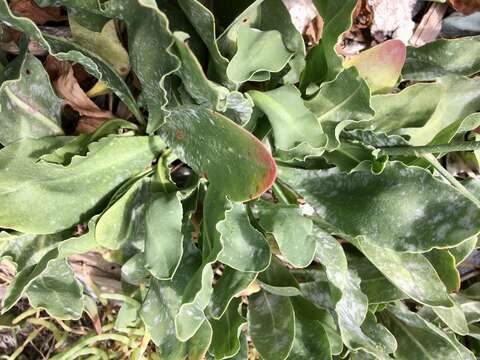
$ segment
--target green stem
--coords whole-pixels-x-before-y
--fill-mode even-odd
[[[92,345],[96,342],[103,341],[115,341],[120,342],[128,346],[134,345],[131,339],[125,336],[117,334],[105,333],[107,334],[102,334],[88,337],[81,339],[75,344],[67,351],[58,355],[54,356],[51,360],[60,360],[60,359],[64,360],[72,358],[79,351],[87,347]]]
[[[384,147],[380,147],[380,151],[379,155],[409,156],[415,156],[420,157],[424,154],[433,153],[445,153],[461,151],[472,151],[480,149],[480,141],[473,141],[469,142],[464,142],[458,143],[444,144],[421,146],[404,146]]]
[[[432,154],[424,154],[422,157],[428,161],[446,180],[450,182],[450,184],[463,194],[466,197],[476,204],[480,208],[480,201],[467,190],[453,175],[448,172]]]

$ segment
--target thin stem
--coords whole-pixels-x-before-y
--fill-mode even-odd
[[[424,154],[433,153],[446,153],[460,151],[472,151],[480,149],[480,141],[472,141],[468,142],[435,145],[419,146],[404,146],[384,147],[378,148],[381,150],[379,155],[410,156],[415,156],[420,157]]]
[[[458,190],[466,197],[476,204],[476,205],[480,207],[480,201],[467,190],[453,175],[448,172],[432,154],[425,154],[421,156],[426,159],[447,181]]]

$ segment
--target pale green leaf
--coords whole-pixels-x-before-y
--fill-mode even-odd
[[[249,297],[248,314],[248,330],[254,345],[264,360],[283,360],[287,358],[293,346],[295,329],[295,317],[292,305],[288,297],[276,296],[264,291],[262,291]]]
[[[31,283],[27,289],[26,294],[31,305],[36,308],[43,308],[52,316],[59,319],[79,319],[83,311],[82,287],[76,279],[72,270],[64,259],[60,259],[49,262],[44,272]]]
[[[220,359],[229,358],[237,354],[240,350],[241,343],[240,342],[241,327],[246,321],[239,313],[239,306],[241,303],[241,299],[236,299],[230,303],[228,308],[220,319],[211,321],[211,325],[213,330],[212,344],[209,352],[214,355],[215,359]]]
[[[28,138],[39,138],[52,135],[62,135],[60,112],[63,101],[56,96],[51,86],[49,77],[39,60],[26,52],[26,47],[14,60],[9,63],[0,77],[0,125],[1,129],[0,136],[0,144],[7,145],[21,139]]]
[[[214,288],[210,305],[210,311],[214,319],[218,319],[223,315],[233,298],[247,288],[256,279],[257,275],[256,273],[241,272],[226,266],[222,275],[216,283]]]
[[[303,160],[306,156],[317,156],[323,153],[326,142],[326,138],[320,125],[313,113],[306,108],[298,90],[292,85],[286,85],[274,90],[264,92],[256,91],[251,91],[248,93],[252,98],[256,106],[266,114],[269,120],[273,130],[276,149],[286,153],[284,156],[288,158],[293,157]]]
[[[263,31],[245,26],[240,26],[238,31],[237,50],[236,54],[231,60],[227,68],[227,74],[230,80],[236,83],[242,83],[246,81],[264,81],[270,79],[270,73],[278,72],[284,68],[292,57],[293,53],[285,47],[281,34],[277,30]]]
[[[397,339],[398,347],[394,358],[404,360],[447,359],[458,360],[462,359],[459,351],[455,345],[448,336],[435,326],[423,319],[418,315],[408,310],[403,306],[389,306],[387,311],[381,313],[382,321]]]
[[[298,206],[292,205],[270,204],[266,202],[258,203],[258,212],[260,226],[267,232],[273,235],[278,245],[281,252],[290,263],[296,267],[305,267],[309,265],[313,259],[315,252],[316,244],[314,239],[311,235],[313,227],[312,221],[302,216],[302,211]]]
[[[251,272],[259,272],[265,270],[268,266],[270,262],[270,249],[268,244],[262,233],[257,230],[251,225],[244,205],[230,202],[225,213],[225,219],[218,223],[216,227],[218,231],[221,235],[220,240],[222,245],[222,249],[218,256],[218,260],[227,265],[237,270]]]
[[[0,202],[5,205],[0,208],[0,226],[24,232],[43,234],[54,233],[86,220],[113,190],[131,177],[144,170],[164,146],[156,137],[108,137],[89,145],[89,151],[85,157],[79,156],[74,157],[68,167],[36,160],[42,155],[53,151],[63,144],[57,138],[31,139],[18,142],[0,150]]]
[[[480,36],[475,36],[471,37],[464,37],[456,39],[440,39],[418,48],[408,47],[406,63],[402,73],[404,79],[422,81],[435,79],[448,74],[467,75],[472,75],[480,71],[480,61],[477,55],[480,50]]]
[[[346,174],[333,170],[329,171],[297,170],[286,168],[280,168],[280,176],[312,205],[320,216],[339,229],[342,233],[352,236],[363,235],[368,242],[378,247],[389,248],[397,251],[426,252],[434,248],[452,247],[478,233],[480,224],[480,209],[473,203],[452,187],[434,178],[429,172],[417,167],[408,167],[398,162],[390,162],[381,174],[375,175],[368,171],[362,171]]]

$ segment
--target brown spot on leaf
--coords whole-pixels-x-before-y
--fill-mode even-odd
[[[175,134],[175,138],[178,140],[183,140],[185,138],[185,134],[184,132],[180,130],[176,130]]]

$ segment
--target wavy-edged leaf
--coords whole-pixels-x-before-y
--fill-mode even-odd
[[[458,360],[462,359],[459,351],[452,340],[444,333],[434,325],[421,318],[420,316],[406,309],[402,306],[389,306],[387,311],[381,313],[382,321],[395,336],[398,343],[398,347],[395,353],[395,358],[404,360],[445,359],[453,359]]]
[[[195,55],[187,44],[188,35],[181,32],[174,32],[175,52],[183,65],[175,73],[181,78],[186,89],[190,95],[199,104],[222,112],[226,109],[229,93],[227,89],[211,81],[206,77],[198,60]]]
[[[318,319],[311,306],[304,306],[304,303],[294,300],[293,303],[295,314],[295,336],[292,349],[288,358],[298,360],[318,359],[319,360],[328,360],[332,359],[331,349],[327,333],[321,323]]]
[[[35,140],[29,139],[10,145],[0,151],[0,202],[5,205],[0,208],[0,226],[28,233],[46,234],[60,231],[87,219],[94,209],[99,206],[112,191],[126,180],[145,169],[165,145],[156,137],[136,137],[114,136],[105,138],[90,145],[88,154],[84,157],[74,157],[68,166],[36,161],[40,156],[59,148],[69,138],[47,138]]]
[[[456,267],[456,262],[454,256],[447,250],[443,250],[435,249],[425,254],[426,257],[435,269],[440,278],[446,286],[448,292],[456,292],[459,290],[461,283],[460,275]]]
[[[1,128],[0,137],[0,144],[5,146],[18,140],[26,138],[39,138],[52,135],[62,135],[60,112],[63,101],[57,97],[53,90],[48,76],[39,60],[26,52],[26,45],[24,50],[11,62],[7,66],[0,77],[0,124]]]
[[[123,46],[117,33],[114,20],[110,20],[103,25],[100,31],[94,31],[83,25],[75,13],[69,13],[69,24],[74,41],[83,47],[93,52],[114,67],[114,68],[120,75],[125,76],[129,73],[130,67],[129,55]]]
[[[111,17],[117,17],[125,21],[127,28],[130,60],[132,67],[142,86],[142,99],[147,105],[149,112],[149,119],[146,132],[151,133],[157,130],[169,115],[167,95],[172,87],[170,77],[181,65],[179,60],[173,53],[171,48],[174,42],[173,35],[168,26],[168,20],[164,13],[159,10],[155,2],[146,0],[122,0],[118,1],[110,1],[104,4],[104,13]]]
[[[428,321],[433,322],[439,318],[453,331],[458,334],[464,336],[468,334],[469,330],[467,321],[466,317],[461,308],[458,302],[453,297],[452,300],[453,306],[449,308],[439,307],[423,307],[419,313],[424,319]]]
[[[199,252],[192,245],[185,243],[185,247],[182,261],[179,268],[171,280],[163,280],[151,279],[150,288],[140,310],[140,315],[153,340],[157,347],[157,352],[166,359],[174,360],[185,357],[191,352],[191,348],[199,350],[195,352],[205,353],[210,344],[212,331],[210,325],[207,321],[202,321],[188,342],[183,342],[178,339],[175,333],[175,319],[181,307],[185,289],[192,276],[194,275],[201,263],[201,257]]]
[[[347,68],[355,66],[359,72],[360,76],[365,79],[372,93],[384,93],[388,92],[394,88],[399,78],[406,59],[406,47],[402,41],[397,39],[392,39],[379,44],[374,47],[364,51],[346,60],[343,65]]]
[[[154,276],[159,279],[167,279],[172,277],[179,265],[182,255],[182,219],[183,213],[180,195],[178,192],[172,193],[152,192],[151,196],[147,204],[145,215],[146,232],[145,243],[145,266],[150,272]]]
[[[230,358],[235,355],[240,351],[241,342],[240,341],[241,327],[247,321],[239,314],[239,307],[241,303],[241,299],[236,299],[230,303],[227,310],[220,319],[211,321],[213,331],[212,344],[209,352],[213,355],[215,359],[219,359]]]
[[[402,130],[402,133],[410,137],[409,142],[413,145],[424,145],[430,143],[448,143],[460,129],[468,116],[476,112],[480,105],[480,83],[476,80],[463,77],[452,76],[442,78],[438,80],[447,90],[439,100],[435,111],[427,123],[420,127]]]
[[[143,117],[130,90],[119,74],[110,65],[97,55],[68,40],[41,32],[37,26],[30,20],[26,18],[16,16],[11,13],[6,0],[0,0],[0,21],[16,28],[24,32],[30,37],[47,49],[50,54],[61,60],[66,60],[81,64],[89,73],[98,79],[104,81],[127,106],[139,121],[142,121]],[[90,10],[98,9],[98,3],[95,2],[94,6],[90,6]]]
[[[344,70],[333,80],[323,85],[314,97],[305,102],[306,107],[314,113],[320,123],[328,121],[338,123],[344,120],[351,120],[358,121],[370,118],[374,113],[370,106],[370,91],[367,84],[359,75],[356,69],[353,68]]]
[[[271,155],[265,147],[258,139],[224,116],[201,107],[178,107],[172,111],[171,118],[161,127],[160,132],[179,157],[199,173],[207,177],[213,187],[220,189],[228,196],[231,201],[244,201],[258,197],[271,186],[276,176],[276,165]]]
[[[3,306],[2,313],[6,312],[18,302],[28,288],[47,268],[49,263],[57,259],[64,259],[72,255],[93,250],[98,247],[94,237],[96,217],[93,217],[88,224],[89,232],[79,237],[73,237],[57,243],[57,246],[48,251],[37,263],[25,267],[17,274],[8,287],[3,300]]]
[[[274,295],[283,296],[297,296],[302,295],[299,284],[289,271],[284,265],[274,258],[273,258],[267,270],[259,274],[258,278],[258,282],[264,290]]]
[[[215,285],[210,304],[210,312],[214,319],[218,319],[223,315],[233,298],[244,290],[255,281],[257,274],[255,273],[241,272],[226,266],[222,275]]]
[[[259,223],[263,230],[272,234],[281,252],[290,263],[296,267],[307,267],[314,258],[316,245],[314,238],[311,235],[313,228],[312,221],[302,216],[302,211],[298,206],[294,205],[271,204],[266,202],[260,202],[258,206]]]
[[[361,280],[361,289],[364,294],[367,295],[369,304],[380,304],[408,298],[409,297],[390,282],[368,259],[362,256],[360,257],[349,258],[349,267],[357,273]]]
[[[439,100],[447,89],[440,83],[429,83],[425,84],[419,83],[408,87],[397,94],[378,95],[371,97],[371,105],[375,112],[373,119],[368,123],[372,129],[389,133],[403,128],[423,126],[435,112]]]
[[[355,273],[348,269],[347,259],[341,246],[337,240],[317,227],[313,230],[317,243],[317,258],[325,267],[328,279],[340,293],[335,295],[337,299],[335,308],[338,318],[338,324],[343,341],[351,350],[359,350],[361,349],[382,359],[388,358],[387,354],[390,349],[386,347],[384,343],[366,333],[362,327],[367,315],[368,307],[368,298],[362,292],[360,286],[360,279]]]
[[[216,224],[216,228],[221,235],[220,240],[222,244],[222,249],[218,256],[218,260],[227,265],[240,271],[253,272],[260,272],[266,269],[270,262],[270,248],[264,236],[250,224],[247,212],[244,204],[233,203],[229,202],[228,207],[225,213],[225,219]]]
[[[324,22],[322,33],[322,38],[319,44],[310,51],[307,57],[307,63],[301,78],[300,87],[304,93],[310,83],[318,83],[333,80],[342,69],[342,61],[335,48],[340,35],[349,29],[352,23],[352,14],[356,4],[355,0],[340,1],[334,0],[315,0],[314,3],[318,10]]]
[[[294,54],[284,45],[280,31],[275,30],[263,31],[245,26],[239,26],[237,44],[238,47],[237,52],[228,65],[227,70],[227,74],[230,80],[236,83],[242,83],[248,81],[265,81],[270,79],[270,73],[276,73],[283,69]]]
[[[248,93],[252,98],[256,106],[265,113],[268,117],[273,130],[276,148],[282,152],[284,156],[298,158],[301,160],[308,156],[317,156],[323,154],[326,141],[326,137],[321,127],[314,114],[306,108],[298,90],[292,85],[286,85],[273,90],[264,92],[256,91],[249,91]]]
[[[401,252],[396,252],[390,249],[378,247],[367,241],[356,240],[356,245],[362,252],[382,273],[389,280],[402,291],[418,302],[428,305],[433,306],[451,307],[452,303],[448,295],[446,288],[433,267],[423,254]]]
[[[456,39],[440,39],[418,48],[409,47],[407,51],[407,57],[405,66],[402,73],[403,78],[407,80],[415,80],[419,81],[434,80],[438,78],[449,74],[466,75],[472,75],[480,71],[480,61],[477,55],[480,50],[480,36],[475,36],[471,37],[464,37]]]
[[[398,162],[388,163],[381,174],[375,175],[368,171],[364,171],[345,174],[335,171],[296,170],[287,168],[280,168],[280,176],[295,189],[314,207],[320,216],[346,234],[352,236],[363,235],[370,244],[398,251],[426,252],[434,248],[454,247],[478,232],[480,228],[480,209],[472,202],[452,187],[436,179],[426,170],[415,167],[408,167]]]
[[[225,85],[230,85],[226,75],[226,71],[228,64],[228,60],[221,54],[217,44],[215,20],[214,16],[207,7],[203,5],[200,1],[194,0],[179,0],[179,4],[186,16],[192,24],[195,29],[206,46],[212,59],[213,67],[210,73],[214,76],[214,80],[218,81]]]
[[[288,297],[284,297],[270,294],[266,291],[262,291],[249,297],[248,314],[248,330],[254,345],[264,360],[282,360],[287,358],[293,346],[295,329],[295,316],[292,305]]]
[[[49,262],[44,272],[31,283],[26,292],[28,298],[31,305],[36,308],[43,308],[52,316],[58,319],[79,319],[82,314],[84,306],[82,296],[83,288],[76,279],[72,270],[65,259],[59,259]]]
[[[4,239],[0,237],[0,259],[6,258],[7,259],[15,264],[17,273],[26,267],[33,265],[39,261],[48,251],[55,247],[57,243],[65,239],[68,235],[64,233],[45,235],[26,234],[18,233],[19,234],[14,234]]]

